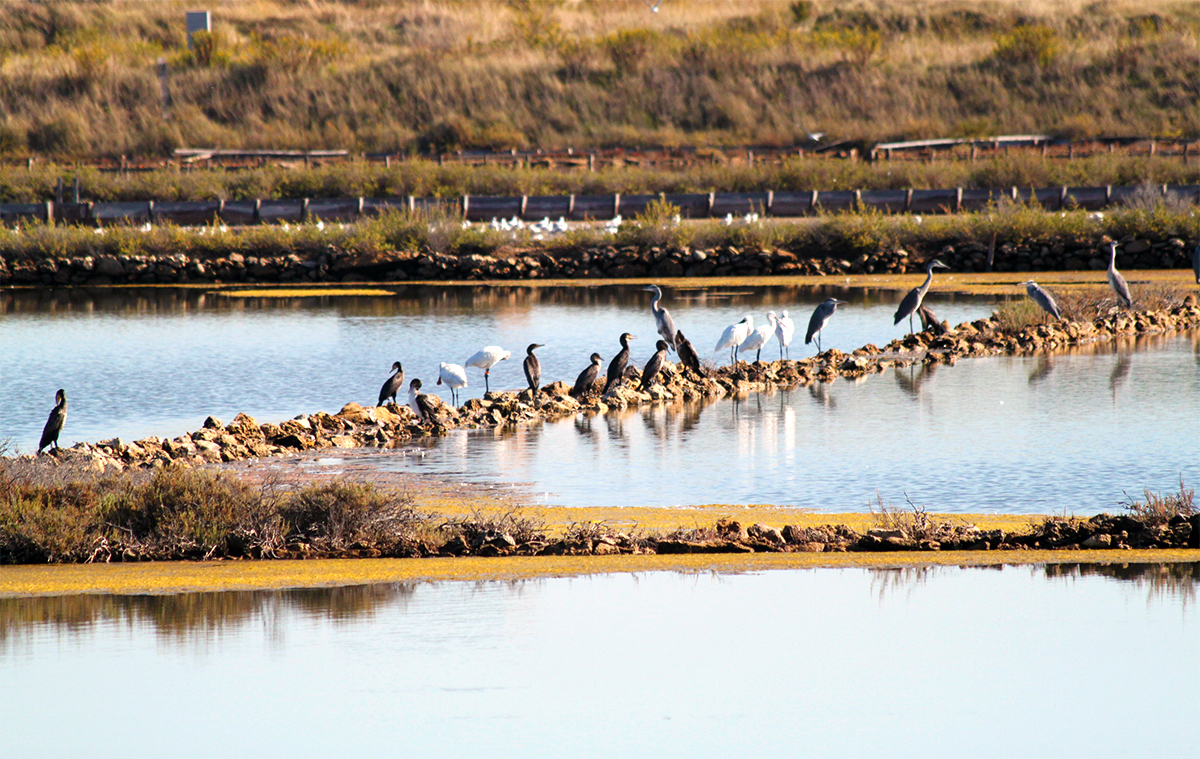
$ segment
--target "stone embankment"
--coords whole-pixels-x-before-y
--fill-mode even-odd
[[[291,454],[316,448],[398,447],[420,436],[439,435],[456,428],[491,428],[565,417],[581,412],[598,413],[648,405],[710,401],[737,394],[827,382],[839,376],[853,377],[915,363],[952,363],[960,358],[1045,351],[1141,334],[1164,333],[1200,327],[1200,307],[1190,294],[1181,305],[1157,311],[1117,312],[1088,321],[1046,323],[1014,332],[1002,331],[996,317],[964,323],[939,335],[927,330],[895,341],[881,348],[870,344],[848,354],[832,349],[807,359],[738,364],[712,369],[704,377],[668,361],[654,386],[641,392],[635,370],[603,393],[600,383],[581,398],[572,397],[565,382],[546,384],[535,397],[530,390],[490,393],[483,399],[472,399],[456,410],[432,395],[433,419],[421,421],[407,405],[367,407],[351,402],[335,414],[320,412],[277,423],[261,423],[242,413],[227,424],[209,416],[202,429],[170,439],[154,437],[128,442],[117,439],[96,443],[79,443],[58,453],[60,460],[100,472],[179,465],[189,466]]]
[[[722,246],[712,248],[612,246],[577,249],[526,249],[487,254],[449,254],[430,252],[397,251],[379,255],[362,255],[332,248],[311,258],[292,254],[254,257],[235,253],[217,258],[183,255],[54,257],[7,259],[0,254],[0,286],[94,286],[114,284],[275,283],[545,279],[872,274],[921,272],[927,259],[936,256],[958,273],[987,271],[988,245],[971,242],[912,252],[893,250],[840,257],[822,251]],[[994,271],[1101,270],[1107,266],[1108,250],[1101,241],[1000,243],[994,254]],[[1116,265],[1124,269],[1189,269],[1191,251],[1181,238],[1154,241],[1130,237],[1121,241]]]

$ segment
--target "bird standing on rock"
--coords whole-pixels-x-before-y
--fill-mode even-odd
[[[39,455],[45,447],[52,445],[56,452],[59,448],[58,437],[65,423],[67,415],[67,401],[65,390],[59,388],[56,392],[56,404],[50,413],[42,433],[37,451]]]
[[[748,314],[741,321],[726,328],[719,339],[714,349],[714,353],[725,348],[731,348],[731,363],[736,363],[738,350],[753,329],[753,317]]]
[[[418,379],[413,379],[410,384],[409,390],[408,405],[416,415],[419,423],[432,420],[433,416],[434,405],[431,396],[419,393],[423,383]]]
[[[490,392],[489,377],[491,368],[501,361],[511,358],[511,352],[504,350],[498,346],[486,346],[472,356],[465,362],[465,366],[479,368],[485,370],[485,394]]]
[[[1117,247],[1117,242],[1110,242],[1110,260],[1106,274],[1111,288],[1117,296],[1118,304],[1128,309],[1132,309],[1133,305],[1129,287],[1125,279],[1117,270],[1115,266],[1115,259]]]
[[[926,265],[926,280],[922,285],[909,291],[902,300],[895,314],[894,324],[899,324],[906,316],[910,322],[910,334],[914,332],[912,317],[919,309],[927,292],[931,286],[934,268],[950,269],[947,265],[934,258]]]
[[[805,344],[810,344],[816,337],[818,354],[822,351],[820,334],[829,321],[839,305],[850,305],[845,301],[830,298],[818,305],[811,317],[806,334]]]
[[[693,371],[701,377],[706,375],[701,365],[699,357],[694,347],[681,331],[676,331],[677,343],[677,353],[683,366]]]
[[[459,365],[442,362],[439,368],[439,377],[436,384],[445,384],[450,388],[452,396],[452,402],[456,408],[458,405],[457,390],[468,386],[468,378],[464,367]]]
[[[393,363],[392,368],[394,372],[385,382],[380,391],[377,405],[382,406],[389,397],[394,404],[397,395],[403,386],[404,378],[404,374],[401,362],[398,361]]]
[[[1057,320],[1062,318],[1060,310],[1056,302],[1049,292],[1039,286],[1032,279],[1023,283],[1026,289],[1028,296],[1044,311],[1052,316]]]
[[[738,352],[752,350],[756,351],[756,363],[761,360],[761,349],[770,339],[773,336],[775,328],[773,321],[775,317],[773,312],[769,312],[768,317],[768,323],[760,326],[751,331],[738,348]]]
[[[534,352],[537,348],[544,347],[543,344],[529,344],[526,351],[527,355],[523,362],[523,368],[528,385],[536,403],[541,376],[541,369],[540,362]]]
[[[657,350],[647,363],[643,371],[641,379],[641,391],[645,392],[651,387],[655,379],[660,372],[666,360],[667,351],[669,346],[665,341],[659,340],[656,344]]]
[[[781,360],[783,360],[785,348],[787,350],[787,356],[790,360],[790,343],[793,337],[795,330],[795,326],[793,321],[788,315],[788,310],[783,310],[780,317],[775,322],[775,334],[776,338],[779,343]]]
[[[599,353],[593,353],[590,358],[591,363],[578,377],[570,393],[573,397],[579,397],[587,393],[592,387],[599,375],[600,367],[602,359]]]
[[[655,318],[658,332],[668,344],[673,351],[676,345],[676,329],[669,311],[665,308],[658,306],[663,294],[657,285],[650,285],[642,289],[654,293],[651,305],[651,309]]]
[[[629,341],[637,337],[628,333],[624,333],[619,337],[621,348],[620,352],[612,359],[607,369],[605,391],[623,376],[630,357],[631,349],[629,345]]]

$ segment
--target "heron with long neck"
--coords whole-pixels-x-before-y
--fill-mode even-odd
[[[1061,312],[1056,302],[1050,293],[1038,285],[1032,279],[1023,283],[1026,289],[1028,295],[1043,311],[1057,319],[1062,319]]]
[[[950,269],[949,267],[937,259],[932,259],[926,266],[926,280],[922,285],[909,291],[902,300],[895,314],[894,324],[899,324],[906,316],[910,322],[910,333],[914,332],[912,317],[920,307],[927,292],[932,284],[934,268]]]
[[[622,333],[619,339],[621,347],[620,351],[612,360],[607,369],[605,391],[610,387],[623,376],[631,354],[631,348],[628,342],[637,337],[627,333]]]
[[[672,317],[666,308],[659,305],[662,295],[660,288],[656,285],[650,285],[642,289],[653,293],[651,309],[656,321],[657,331],[668,344],[671,350],[675,350],[676,344],[676,329]]]
[[[42,433],[37,451],[39,455],[45,447],[52,445],[56,452],[59,448],[58,437],[65,423],[67,415],[67,401],[65,390],[59,388],[56,392],[56,404],[50,413]]]
[[[1115,261],[1117,246],[1117,242],[1110,242],[1110,261],[1106,272],[1108,281],[1118,300],[1118,304],[1128,309],[1132,309],[1133,305],[1129,287],[1125,279],[1117,270],[1115,265]]]
[[[849,305],[849,303],[831,297],[817,306],[812,315],[806,333],[805,344],[809,344],[816,338],[818,354],[822,351],[821,342],[821,334],[839,305]]]
[[[393,363],[392,368],[394,372],[385,382],[381,388],[378,399],[377,406],[382,406],[389,397],[394,404],[397,395],[403,386],[404,378],[404,374],[401,362],[398,361]]]

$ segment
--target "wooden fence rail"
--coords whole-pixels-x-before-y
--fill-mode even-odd
[[[1071,209],[1098,210],[1122,204],[1142,188],[1138,186],[1097,186],[1091,187],[1004,188],[982,189],[792,191],[778,192],[638,195],[494,196],[355,198],[311,198],[292,200],[84,202],[0,203],[0,223],[13,224],[32,220],[94,225],[165,223],[188,226],[216,223],[238,226],[313,221],[343,222],[378,216],[389,210],[437,209],[472,222],[489,222],[494,219],[599,221],[639,216],[652,201],[661,200],[679,207],[681,217],[692,219],[738,217],[753,213],[778,218],[811,216],[824,212],[871,210],[883,213],[945,214],[981,210],[1005,200],[1020,203],[1035,202],[1047,211]],[[1200,205],[1200,185],[1158,185],[1155,194],[1178,196],[1183,201]]]

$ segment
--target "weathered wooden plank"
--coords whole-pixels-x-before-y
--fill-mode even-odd
[[[161,201],[154,204],[154,217],[156,222],[167,222],[182,226],[192,226],[210,224],[219,217],[220,201]]]

